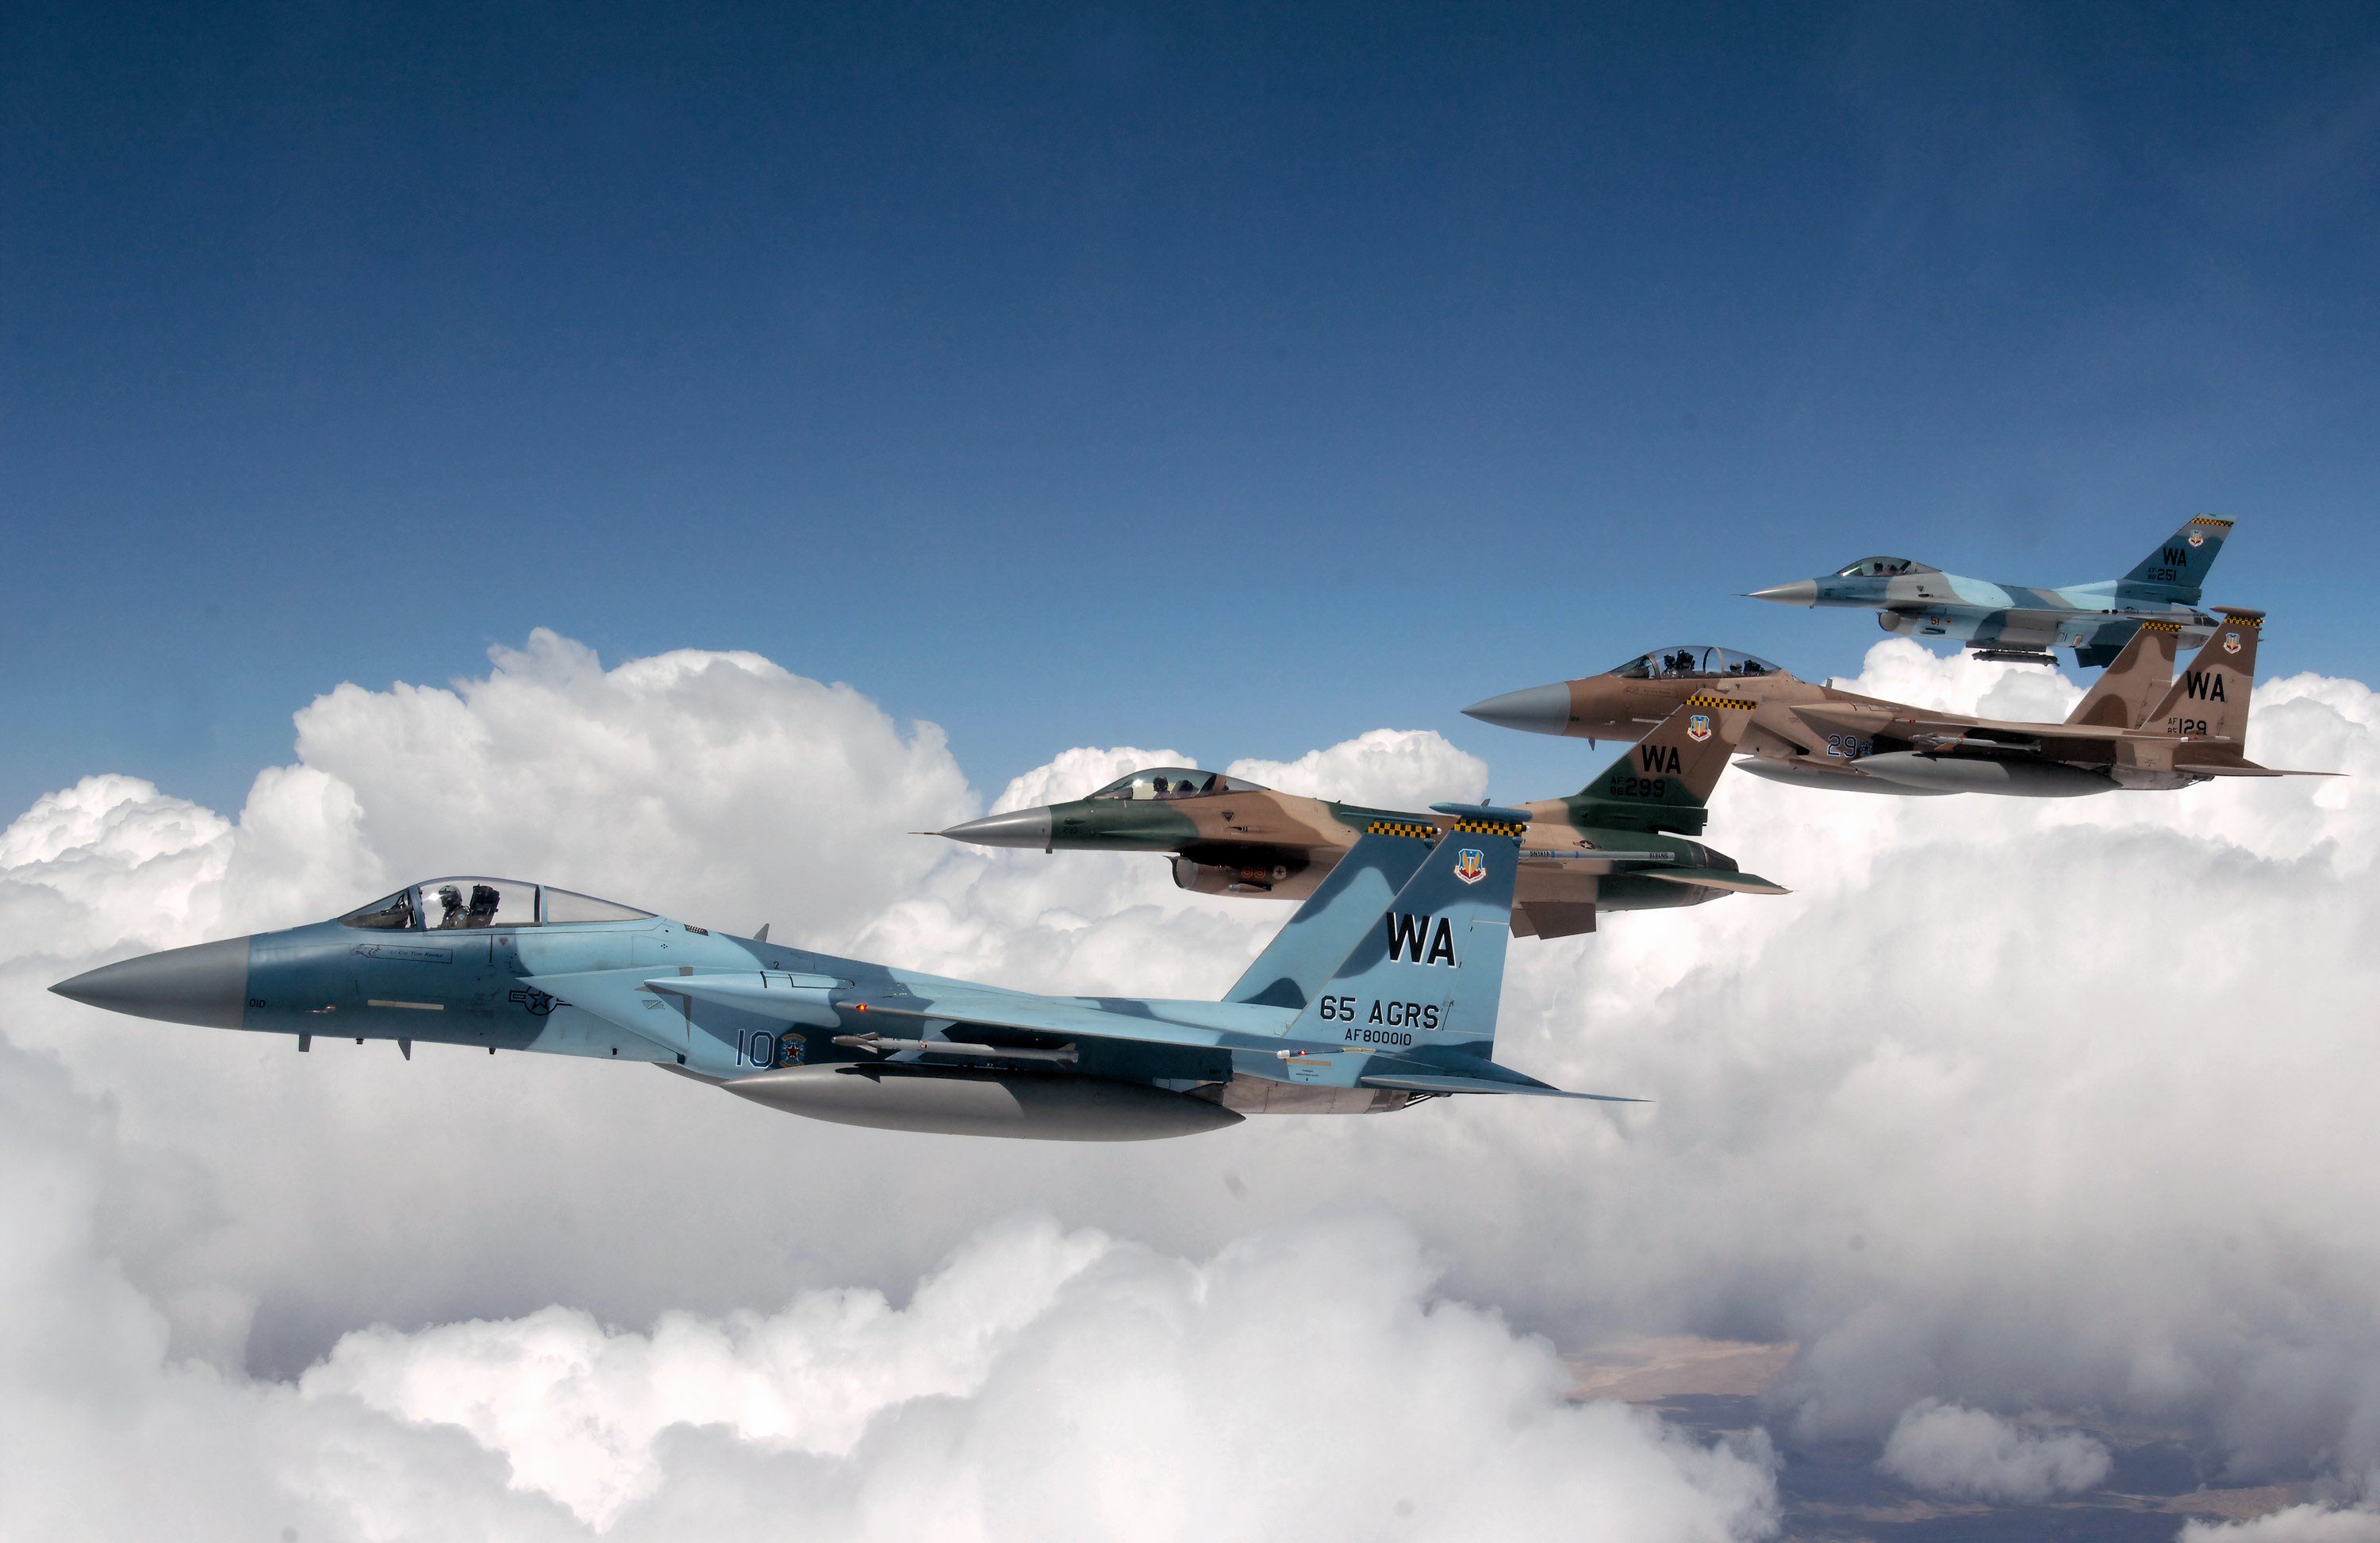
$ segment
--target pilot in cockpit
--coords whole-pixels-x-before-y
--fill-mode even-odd
[[[459,888],[452,883],[438,888],[437,894],[441,908],[440,919],[434,924],[434,929],[451,929],[463,928],[469,924],[466,918],[464,901]]]

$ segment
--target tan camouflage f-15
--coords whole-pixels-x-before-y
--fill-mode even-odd
[[[1732,696],[1682,692],[1641,740],[1576,796],[1519,806],[1530,818],[1522,840],[1512,925],[1518,936],[1559,937],[1592,931],[1599,911],[1691,906],[1732,893],[1783,894],[1783,887],[1740,869],[1734,859],[1693,839],[1705,829],[1706,799],[1744,734],[1752,704]],[[1447,816],[1368,808],[1274,791],[1223,773],[1172,767],[1140,771],[1077,800],[990,815],[938,832],[952,839],[992,846],[1169,854],[1178,885],[1204,893],[1303,899],[1366,833],[1437,838],[1450,824]]]
[[[2181,628],[2172,622],[2144,622],[2068,718],[2059,723],[1996,720],[1925,709],[1811,683],[1762,660],[1732,650],[1694,646],[1654,650],[1605,674],[1505,694],[1463,710],[1470,715],[1502,726],[1593,740],[1627,739],[1666,717],[1680,699],[1719,697],[1750,706],[1742,744],[1746,772],[1801,785],[1900,796],[1975,792],[2026,796],[2069,796],[2119,790],[2170,790],[2215,778],[2322,774],[2277,771],[2246,759],[2244,743],[2263,612],[2221,608],[2213,632],[2178,675],[2174,669]]]

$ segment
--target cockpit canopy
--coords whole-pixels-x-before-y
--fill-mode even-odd
[[[1623,679],[1680,679],[1760,676],[1779,673],[1778,665],[1745,652],[1705,645],[1680,645],[1643,653],[1609,673]]]
[[[1933,566],[1902,557],[1879,555],[1864,558],[1839,570],[1835,576],[1840,577],[1894,577],[1905,574],[1940,571]]]
[[[443,930],[648,920],[652,913],[559,888],[495,878],[453,877],[411,886],[339,918],[348,927],[380,930]]]
[[[1266,791],[1251,782],[1199,770],[1170,767],[1144,770],[1121,779],[1087,796],[1095,799],[1176,799],[1234,792]]]

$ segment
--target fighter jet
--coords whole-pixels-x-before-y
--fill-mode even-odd
[[[887,967],[722,933],[557,888],[491,878],[456,878],[413,885],[330,921],[143,955],[87,972],[51,989],[79,1002],[164,1021],[291,1035],[302,1051],[319,1036],[394,1040],[408,1060],[416,1041],[652,1063],[770,1107],[831,1122],[895,1130],[1076,1140],[1147,1139],[1219,1129],[1254,1112],[1387,1112],[1443,1094],[1605,1098],[1557,1089],[1491,1060],[1524,812],[1487,806],[1438,805],[1446,829],[1363,836],[1220,1002],[1041,996]]]
[[[1640,743],[1574,796],[1520,806],[1529,815],[1512,921],[1515,935],[1556,938],[1595,930],[1598,912],[1697,905],[1730,893],[1784,894],[1783,887],[1741,870],[1734,859],[1692,839],[1706,823],[1706,802],[1752,715],[1747,703],[1732,698],[1686,693]],[[1226,774],[1168,766],[1137,772],[1077,800],[994,814],[937,832],[954,840],[992,846],[1170,854],[1176,885],[1200,893],[1294,898],[1309,895],[1366,832],[1407,831],[1434,834],[1449,823],[1445,817],[1366,808],[1278,792]]]
[[[2143,620],[2177,623],[2184,629],[2184,643],[2202,642],[2217,619],[2197,608],[2203,585],[2233,522],[2209,515],[2193,517],[2120,578],[2046,589],[2005,585],[1953,575],[1903,557],[1865,557],[1827,576],[1752,590],[1750,597],[1786,604],[1873,609],[1885,630],[1903,636],[1956,639],[1988,659],[2054,664],[2050,648],[2073,647],[2080,666],[2095,669],[2109,664]]]
[[[1507,694],[1464,709],[1467,714],[1502,726],[1592,739],[1630,737],[1686,697],[1727,697],[1755,704],[1742,741],[1747,772],[1802,785],[1899,796],[1975,792],[2026,796],[2071,796],[2118,790],[2167,790],[2218,777],[2297,775],[2250,762],[2242,750],[2263,613],[2228,608],[2217,610],[2215,631],[2178,678],[2171,674],[2181,629],[2177,623],[2144,622],[2065,723],[2055,724],[1991,720],[1918,708],[1811,683],[1754,656],[1697,645],[1653,650],[1607,674]]]

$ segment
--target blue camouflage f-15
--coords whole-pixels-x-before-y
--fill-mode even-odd
[[[83,1002],[142,1017],[295,1035],[302,1051],[318,1036],[449,1044],[655,1063],[769,1106],[829,1121],[893,1129],[1059,1139],[1139,1139],[1213,1130],[1254,1112],[1380,1112],[1451,1093],[1572,1097],[1491,1059],[1524,813],[1487,806],[1436,805],[1451,821],[1443,833],[1367,835],[1356,842],[1221,1002],[1039,996],[825,955],[754,938],[735,938],[557,888],[481,877],[418,884],[334,920],[139,956],[80,975],[52,989]]]

